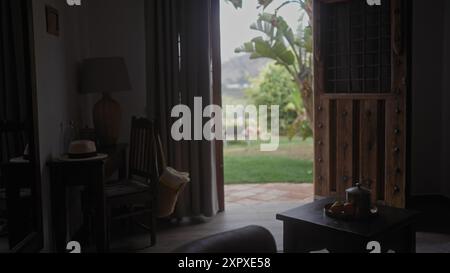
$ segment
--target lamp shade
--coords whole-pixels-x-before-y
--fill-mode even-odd
[[[132,90],[128,71],[124,59],[120,57],[110,57],[108,58],[95,58],[85,59],[82,64],[81,79],[81,88],[80,92],[83,94],[94,93],[109,93]]]

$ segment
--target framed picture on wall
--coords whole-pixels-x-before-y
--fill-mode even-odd
[[[60,31],[59,16],[59,11],[54,8],[50,6],[46,6],[46,22],[47,32],[50,34],[57,36],[59,36]]]

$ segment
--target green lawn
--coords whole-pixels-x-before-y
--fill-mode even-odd
[[[225,154],[224,162],[225,166],[225,178],[226,184],[259,183],[289,182],[292,183],[312,183],[313,157],[313,145],[312,140],[308,140],[304,141],[298,138],[290,141],[286,138],[281,138],[279,150],[275,152],[260,152],[260,142],[229,144],[225,147],[224,155]]]

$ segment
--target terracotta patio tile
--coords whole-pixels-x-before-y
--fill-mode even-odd
[[[227,185],[225,188],[225,194],[227,203],[245,206],[259,204],[265,204],[275,202],[304,202],[309,200],[313,201],[313,192],[314,188],[312,184],[275,183],[268,184],[256,184],[234,185]]]
[[[280,196],[275,196],[268,194],[264,195],[260,195],[254,196],[251,198],[252,200],[263,201],[274,201],[278,199],[279,197]]]
[[[246,200],[241,200],[237,202],[236,203],[236,204],[245,205],[254,205],[259,204],[259,202],[254,200],[248,199],[244,199]]]

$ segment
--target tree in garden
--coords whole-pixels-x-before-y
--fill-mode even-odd
[[[288,133],[290,126],[297,119],[297,112],[292,110],[292,98],[293,94],[298,94],[296,84],[292,80],[290,75],[283,67],[270,63],[263,69],[259,75],[251,80],[251,87],[244,91],[245,93],[251,103],[252,103],[259,107],[261,105],[280,105],[280,132],[284,135]]]
[[[274,60],[277,65],[284,67],[289,74],[296,85],[299,93],[298,97],[292,98],[297,100],[301,98],[302,103],[300,104],[293,101],[291,106],[303,108],[294,110],[300,115],[291,126],[290,131],[299,130],[303,137],[308,137],[313,125],[313,62],[312,58],[313,54],[312,19],[312,0],[294,0],[286,1],[276,8],[274,13],[269,13],[265,12],[266,8],[272,4],[274,0],[258,0],[260,7],[263,11],[258,17],[257,22],[251,25],[251,29],[255,30],[263,34],[246,43],[241,47],[236,49],[236,53],[249,53],[251,59],[264,58],[268,58]],[[301,25],[296,34],[283,17],[278,15],[279,10],[289,5],[299,5],[305,12],[308,17],[308,26]],[[242,0],[226,0],[233,4],[235,8],[242,8]]]

